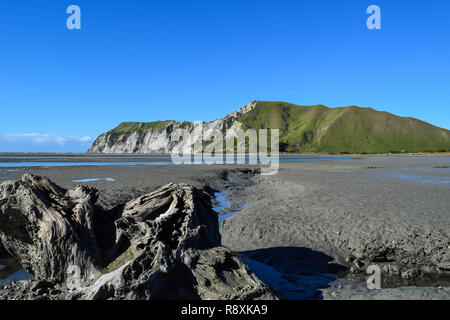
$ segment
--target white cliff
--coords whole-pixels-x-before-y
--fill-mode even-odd
[[[207,123],[203,123],[203,139],[200,135],[191,140],[182,140],[182,132],[194,132],[194,123],[189,122],[169,121],[160,127],[132,132],[118,132],[110,131],[99,136],[88,151],[88,153],[154,153],[187,152],[192,149],[192,145],[198,144],[201,146],[203,141],[210,141],[217,136],[217,132],[226,132],[227,136],[233,136],[234,132],[241,128],[241,124],[237,119],[244,114],[251,110],[256,106],[256,102],[252,102],[235,112],[223,118]]]

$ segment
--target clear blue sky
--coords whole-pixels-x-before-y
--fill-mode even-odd
[[[398,115],[416,117],[441,127],[450,128],[450,1],[376,0],[231,0],[179,1],[19,0],[0,1],[0,109],[0,151],[85,151],[92,139],[123,121],[186,120],[212,120],[223,116],[254,100],[276,100],[305,105],[323,104],[333,107],[353,104],[388,111]],[[66,29],[66,8],[73,3],[82,9],[82,31]],[[366,8],[371,4],[380,5],[382,15],[382,30],[368,30],[366,26]]]

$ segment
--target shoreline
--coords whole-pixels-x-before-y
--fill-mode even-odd
[[[348,269],[355,277],[353,284],[332,281],[318,284],[312,292],[312,296],[327,299],[348,299],[358,296],[370,298],[423,298],[450,299],[450,281],[445,280],[446,268],[450,268],[450,222],[449,183],[430,183],[434,179],[450,178],[450,156],[382,157],[368,156],[357,160],[338,160],[330,162],[307,162],[281,163],[279,172],[276,176],[265,177],[258,175],[255,166],[243,165],[136,166],[62,167],[50,167],[26,168],[20,171],[4,173],[0,179],[18,179],[26,172],[48,177],[57,184],[68,189],[80,184],[94,187],[100,190],[99,204],[108,209],[151,191],[169,182],[189,184],[210,192],[227,190],[230,209],[239,210],[236,214],[226,219],[220,231],[223,245],[238,253],[244,252],[256,261],[265,262],[276,270],[289,275],[300,267],[324,273],[337,265]],[[364,287],[365,268],[371,263],[379,264],[391,289],[384,289],[375,294]],[[411,181],[394,176],[395,172],[426,175],[429,180],[421,181]],[[422,284],[427,286],[417,287],[426,276],[426,271],[445,276]],[[96,178],[109,177],[117,180],[74,183],[74,179]]]
[[[68,157],[87,156],[98,157],[121,156],[127,157],[140,156],[166,156],[169,158],[171,157],[171,153],[92,153],[84,152],[86,153],[48,152],[0,152],[0,158],[4,156],[6,157],[19,156],[64,156]],[[408,156],[415,155],[434,156],[432,155],[443,156],[450,155],[450,152],[398,152],[376,153],[353,153],[343,152],[339,153],[313,152],[306,152],[296,153],[280,152],[279,155],[283,155],[316,156],[341,156],[345,155],[352,156],[391,156],[403,155]]]

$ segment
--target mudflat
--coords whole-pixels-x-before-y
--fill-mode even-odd
[[[269,261],[280,271],[295,274],[299,259],[293,258],[311,250],[316,254],[325,254],[330,262],[346,266],[350,272],[344,277],[362,283],[369,276],[366,272],[368,265],[378,265],[382,272],[382,287],[408,287],[400,289],[389,289],[389,294],[382,290],[369,291],[366,287],[347,291],[349,283],[319,289],[325,298],[344,298],[361,297],[360,290],[368,297],[419,298],[436,295],[449,298],[450,240],[450,157],[428,156],[386,156],[380,157],[361,157],[343,161],[300,163],[283,164],[278,174],[272,177],[255,176],[256,183],[246,188],[244,192],[231,193],[231,200],[252,204],[224,222],[222,230],[222,242],[234,250],[252,251],[254,258],[262,262]],[[283,254],[275,255],[284,247],[292,248]],[[433,294],[423,291],[426,286],[433,287]],[[422,289],[412,289],[420,285]]]
[[[153,190],[166,183],[185,183],[207,190],[211,193],[225,191],[230,209],[237,212],[225,220],[221,228],[222,244],[240,255],[251,263],[267,266],[295,284],[290,292],[305,291],[292,298],[356,299],[450,299],[450,156],[359,156],[346,160],[281,163],[279,172],[271,177],[258,174],[257,166],[239,165],[226,165],[142,166],[138,164],[131,166],[0,168],[0,180],[19,179],[25,172],[45,176],[65,188],[73,188],[76,184],[73,180],[100,178],[112,178],[116,181],[97,181],[80,183],[96,187],[101,191],[99,201],[103,207],[112,207]],[[368,276],[366,270],[371,264],[381,269],[382,290],[368,290],[365,281]]]

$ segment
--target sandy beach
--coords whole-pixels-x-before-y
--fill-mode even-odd
[[[279,173],[273,176],[259,176],[257,166],[243,165],[163,165],[99,166],[8,168],[0,168],[0,181],[18,179],[25,173],[45,176],[64,188],[70,189],[80,184],[72,180],[100,178],[111,178],[115,181],[97,181],[81,183],[98,188],[100,192],[98,203],[106,208],[112,208],[170,182],[185,183],[207,191],[212,195],[223,191],[229,204],[227,211],[237,211],[225,220],[221,228],[222,244],[251,262],[267,266],[295,284],[290,290],[293,298],[320,299],[450,299],[450,156],[359,156],[346,160],[281,163]],[[368,290],[365,281],[369,276],[365,271],[369,265],[377,265],[382,271],[382,290]]]

